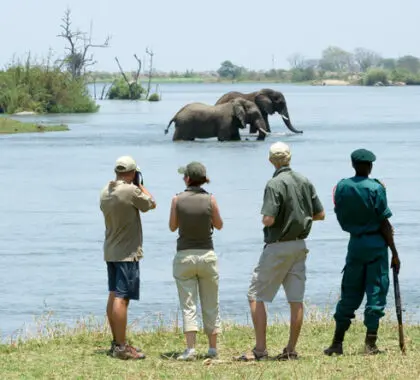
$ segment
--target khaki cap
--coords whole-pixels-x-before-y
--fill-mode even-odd
[[[115,167],[115,171],[119,173],[123,173],[133,171],[140,171],[140,169],[137,165],[134,159],[130,156],[121,156],[116,160]]]
[[[269,154],[269,158],[273,158],[277,160],[281,160],[287,162],[289,162],[291,158],[291,154],[290,149],[288,145],[282,142],[276,142],[270,146]]]

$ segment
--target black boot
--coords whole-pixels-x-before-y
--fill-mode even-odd
[[[377,338],[377,331],[367,331],[365,341],[365,353],[369,355],[373,355],[381,353],[376,344]]]
[[[342,344],[344,339],[345,331],[340,330],[336,329],[334,335],[332,344],[328,348],[324,350],[324,354],[331,356],[334,354],[339,355],[343,355],[343,351]]]

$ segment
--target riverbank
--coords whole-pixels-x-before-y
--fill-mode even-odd
[[[38,132],[65,131],[69,130],[68,126],[62,124],[60,125],[45,125],[38,123],[29,123],[7,118],[0,118],[0,134],[30,133]]]
[[[330,317],[322,317],[315,314],[306,317],[298,347],[300,361],[280,362],[273,360],[262,362],[233,362],[232,357],[252,348],[254,344],[254,335],[252,327],[224,324],[222,333],[219,338],[219,358],[212,361],[200,358],[194,362],[183,363],[176,361],[175,356],[184,350],[184,338],[182,332],[174,327],[166,329],[157,327],[153,332],[129,332],[129,338],[134,345],[141,347],[147,356],[145,360],[139,362],[118,360],[106,355],[110,342],[110,335],[106,324],[89,321],[80,321],[73,330],[59,325],[39,326],[39,331],[44,331],[46,337],[32,339],[22,343],[16,342],[0,346],[1,368],[2,377],[10,379],[15,378],[68,378],[101,379],[115,378],[166,379],[292,379],[349,379],[417,379],[420,375],[420,329],[418,325],[405,326],[407,349],[407,355],[402,356],[398,346],[398,332],[396,323],[384,320],[381,325],[378,346],[386,352],[376,356],[367,356],[362,353],[365,329],[360,320],[353,324],[346,337],[344,348],[346,354],[341,357],[326,357],[321,350],[330,344],[334,327]],[[269,356],[276,356],[287,342],[289,328],[286,323],[269,325],[267,333]],[[198,333],[197,348],[200,355],[205,353],[207,348],[204,334]]]

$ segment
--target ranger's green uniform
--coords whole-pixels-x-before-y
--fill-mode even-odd
[[[389,285],[388,247],[379,230],[383,220],[393,215],[388,207],[385,187],[378,180],[358,175],[339,181],[335,189],[334,200],[336,217],[342,229],[350,234],[346,259],[341,286],[341,298],[336,307],[334,318],[336,322],[336,335],[341,336],[337,343],[341,344],[341,340],[351,324],[351,319],[355,317],[355,312],[361,305],[365,293],[366,295],[366,305],[364,315],[364,321],[368,334],[376,335],[380,318],[384,316],[384,311]],[[360,148],[351,155],[352,162],[373,162],[376,158],[372,152]]]

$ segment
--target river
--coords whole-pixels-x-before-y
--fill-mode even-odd
[[[142,329],[174,321],[178,305],[177,290],[171,273],[177,235],[168,230],[169,209],[172,196],[185,188],[177,167],[198,159],[207,166],[211,182],[207,187],[217,198],[225,225],[222,231],[215,231],[214,240],[220,268],[220,298],[222,319],[243,323],[250,323],[246,296],[251,274],[261,252],[263,239],[260,211],[265,183],[272,176],[273,168],[267,160],[269,145],[280,139],[291,146],[293,168],[311,179],[326,210],[326,221],[314,223],[308,242],[306,301],[309,306],[328,310],[331,314],[338,298],[348,236],[340,229],[334,214],[331,195],[333,187],[340,178],[353,175],[349,157],[354,148],[364,147],[373,150],[378,157],[372,174],[385,182],[402,263],[400,282],[406,319],[420,321],[418,284],[419,248],[420,175],[418,164],[420,160],[420,87],[321,87],[272,84],[161,84],[163,100],[159,102],[97,101],[102,106],[97,114],[32,116],[19,119],[69,124],[71,131],[39,134],[0,135],[0,175],[1,181],[0,214],[0,286],[1,290],[0,337],[4,338],[26,331],[45,311],[53,311],[56,320],[72,324],[77,318],[90,315],[103,319],[107,295],[106,267],[103,258],[104,221],[99,208],[99,191],[113,176],[113,164],[118,155],[133,155],[142,169],[146,187],[154,194],[158,204],[157,209],[142,215],[144,235],[144,258],[141,263],[141,299],[130,304],[129,321]],[[286,97],[292,122],[296,128],[305,131],[302,135],[290,134],[278,115],[269,117],[273,134],[264,141],[219,142],[213,139],[190,142],[172,143],[173,125],[168,136],[163,132],[169,120],[186,103],[197,101],[213,104],[223,93],[233,90],[249,92],[264,87],[280,89]],[[288,319],[288,308],[282,288],[269,308],[270,319]],[[394,304],[392,280],[387,305],[390,314]]]

